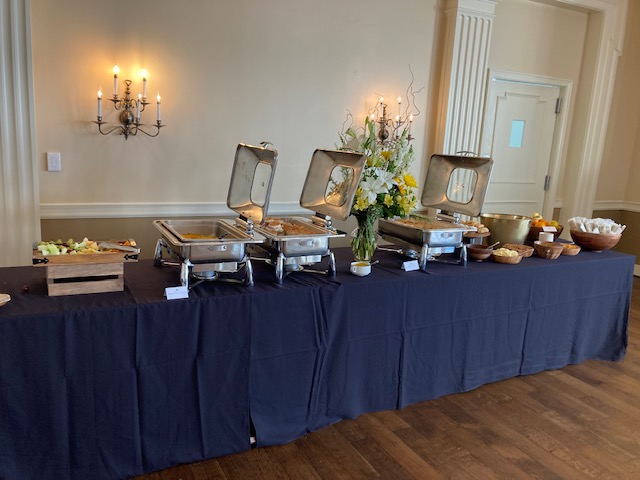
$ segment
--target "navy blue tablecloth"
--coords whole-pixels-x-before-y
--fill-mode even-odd
[[[582,252],[577,257],[561,256],[557,261],[531,257],[514,266],[491,262],[469,263],[466,267],[429,262],[426,272],[400,270],[404,258],[395,253],[376,252],[379,262],[368,277],[355,277],[348,272],[350,252],[340,249],[336,251],[339,275],[333,280],[294,274],[288,278],[311,283],[303,295],[292,293],[276,304],[254,293],[252,300],[260,299],[262,315],[253,318],[250,378],[251,415],[256,428],[258,445],[281,444],[345,418],[353,418],[365,412],[398,408],[447,394],[466,391],[505,378],[557,368],[589,359],[621,360],[627,345],[627,325],[633,277],[634,257],[614,252]]]
[[[305,272],[291,273],[282,286],[275,285],[273,267],[254,261],[255,287],[213,282],[195,286],[188,300],[165,301],[162,290],[179,282],[177,270],[156,267],[147,261],[125,265],[125,292],[47,298],[43,268],[0,268],[0,291],[12,294],[12,301],[0,309],[0,478],[75,479],[119,478],[248,449],[251,419],[259,446],[284,443],[329,424],[370,411],[396,408],[514,376],[555,368],[593,358],[619,361],[625,353],[634,257],[613,252],[591,253],[551,261],[533,257],[515,265],[471,263],[466,267],[429,263],[426,272],[400,270],[404,258],[394,253],[377,252],[372,274],[361,278],[348,273],[350,251],[337,248],[337,278]]]
[[[125,292],[47,298],[43,268],[32,267],[0,269],[0,291],[10,293],[13,299],[0,310],[0,477],[4,480],[22,479],[53,480],[119,479],[181,463],[248,450],[250,429],[248,380],[250,353],[250,306],[242,292],[216,295],[194,290],[189,300],[163,300],[163,287],[177,284],[176,272],[156,268],[149,262],[125,265]]]

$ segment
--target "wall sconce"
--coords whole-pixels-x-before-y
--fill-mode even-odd
[[[157,112],[156,125],[149,125],[156,128],[155,133],[150,133],[141,128],[145,126],[141,121],[141,114],[150,103],[147,100],[147,73],[145,68],[141,71],[143,83],[142,93],[138,95],[137,99],[131,97],[131,80],[124,80],[126,88],[124,97],[118,97],[118,74],[120,71],[118,64],[113,67],[114,77],[113,84],[114,92],[112,98],[107,99],[113,103],[115,109],[121,112],[119,118],[121,125],[113,127],[107,131],[103,131],[101,127],[108,122],[102,121],[102,88],[98,92],[98,110],[96,123],[101,134],[106,135],[118,130],[127,140],[129,135],[134,136],[139,132],[151,137],[159,136],[160,128],[166,126],[161,124],[161,98],[159,93],[156,98]]]
[[[411,128],[413,120],[413,115],[410,115],[403,117],[401,109],[402,105],[402,98],[398,96],[398,115],[393,119],[387,117],[387,104],[384,103],[384,97],[380,96],[373,113],[370,114],[370,119],[377,122],[379,125],[378,138],[379,142],[383,144],[393,140],[397,140],[402,132],[402,127],[408,123],[408,133],[407,140],[411,141],[415,138],[411,136]],[[394,137],[390,140],[390,136]]]

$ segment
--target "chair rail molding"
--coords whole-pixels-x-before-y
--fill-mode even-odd
[[[30,14],[30,0],[0,0],[0,185],[2,190],[0,194],[0,243],[3,247],[0,251],[0,266],[31,265],[32,243],[40,238],[38,167],[35,154],[35,123],[34,118]]]

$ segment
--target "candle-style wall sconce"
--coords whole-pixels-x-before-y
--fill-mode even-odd
[[[411,142],[414,138],[411,134],[411,129],[414,115],[402,115],[402,97],[397,97],[398,109],[398,115],[394,118],[389,118],[387,111],[388,106],[384,101],[384,97],[380,96],[374,110],[369,116],[369,118],[379,124],[378,137],[378,142],[384,144],[389,141],[398,139],[402,130],[403,125],[408,127],[408,133],[407,140]]]
[[[102,89],[98,90],[97,98],[98,106],[97,121],[93,121],[98,125],[99,133],[106,135],[118,130],[127,140],[129,135],[134,136],[139,132],[151,137],[159,136],[160,128],[166,126],[161,124],[161,98],[159,92],[156,98],[157,114],[155,125],[148,126],[157,128],[155,132],[149,133],[142,128],[145,124],[141,123],[141,114],[151,102],[147,102],[147,74],[146,69],[141,70],[142,80],[142,93],[138,94],[137,100],[131,96],[131,80],[123,80],[126,87],[124,97],[118,97],[118,75],[120,71],[119,66],[115,65],[113,69],[114,74],[113,81],[113,96],[107,100],[112,102],[116,110],[121,111],[119,118],[121,125],[116,126],[106,131],[102,131],[102,125],[109,123],[102,120]]]

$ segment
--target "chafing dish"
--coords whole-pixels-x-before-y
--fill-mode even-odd
[[[285,276],[292,272],[306,270],[336,276],[335,258],[329,247],[329,239],[347,235],[332,226],[332,217],[344,220],[348,217],[366,158],[361,153],[317,149],[313,154],[301,195],[300,206],[316,212],[312,217],[266,217],[265,213],[268,208],[268,199],[261,205],[254,205],[246,210],[251,213],[240,218],[238,222],[252,220],[255,224],[255,230],[265,238],[263,243],[251,245],[251,252],[257,255],[265,255],[261,259],[274,266],[276,283],[282,283]],[[328,257],[328,270],[314,270],[308,267],[322,261],[323,257]],[[238,202],[247,205],[251,203],[244,187],[244,194],[235,196]]]
[[[418,214],[412,215],[406,219],[381,219],[378,223],[379,234],[386,240],[400,247],[400,251],[407,256],[418,259],[420,269],[425,270],[428,261],[436,261],[466,265],[467,261],[466,245],[463,241],[464,232],[475,231],[475,227],[460,224],[460,215],[478,216],[482,208],[493,162],[490,158],[455,155],[437,155],[432,155],[429,162],[421,199],[422,206],[439,209],[439,213],[433,218]],[[442,257],[442,254],[453,254],[453,260],[450,255]]]
[[[182,285],[191,288],[205,280],[216,280],[241,282],[248,286],[254,285],[252,264],[246,246],[263,243],[264,237],[255,231],[253,222],[249,217],[255,214],[253,206],[245,202],[237,203],[232,193],[234,185],[241,179],[243,184],[247,184],[250,197],[258,204],[267,204],[274,175],[277,155],[276,151],[265,146],[259,147],[241,144],[237,147],[227,205],[242,216],[234,222],[222,219],[176,220],[157,220],[153,222],[162,235],[157,243],[153,262],[157,266],[168,265],[181,266],[180,279]],[[165,261],[162,257],[165,250],[179,263]],[[245,274],[243,279],[232,278],[235,273]],[[197,282],[189,286],[189,278],[194,278]]]

